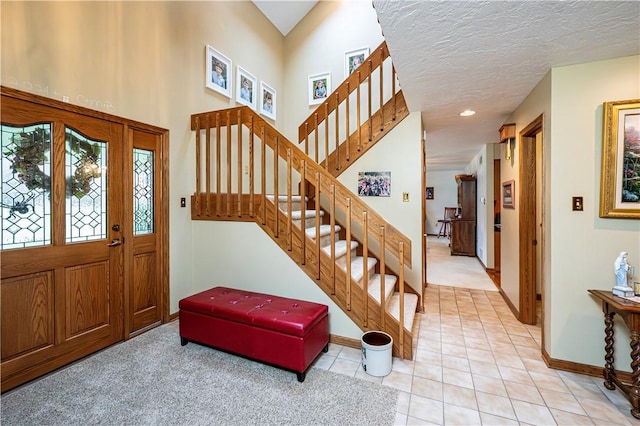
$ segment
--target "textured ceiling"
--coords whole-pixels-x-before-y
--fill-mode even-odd
[[[427,165],[429,170],[454,170],[463,168],[486,143],[497,142],[499,128],[552,67],[581,63],[640,54],[640,1],[403,1],[373,0],[374,6],[406,99],[411,112],[421,111],[427,135]],[[475,116],[465,118],[457,115],[466,108],[478,111]]]

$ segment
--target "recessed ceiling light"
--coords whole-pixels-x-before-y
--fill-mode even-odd
[[[462,112],[458,115],[465,117],[471,116],[476,114],[476,112],[472,110],[466,110]]]

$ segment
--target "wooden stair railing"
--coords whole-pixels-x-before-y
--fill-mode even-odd
[[[304,143],[304,152],[320,164],[336,178],[409,114],[402,91],[396,89],[396,76],[386,43],[382,42],[356,70],[346,78],[308,118],[299,126],[298,133],[299,144]]]
[[[254,221],[283,249],[362,329],[383,329],[394,338],[394,355],[412,360],[411,326],[406,327],[404,320],[404,293],[416,291],[404,283],[404,267],[411,268],[411,241],[363,202],[322,167],[304,153],[250,108],[244,106],[223,110],[191,115],[191,127],[196,136],[196,189],[192,199],[192,220],[215,220]],[[381,302],[370,300],[367,278],[363,277],[362,285],[352,279],[349,268],[350,263],[347,257],[347,271],[336,268],[334,246],[329,254],[320,247],[319,233],[323,211],[326,211],[333,230],[338,223],[346,230],[347,246],[354,238],[362,247],[362,254],[366,263],[369,256],[376,256],[379,262],[376,268],[384,275],[380,285]],[[397,290],[400,295],[399,321],[385,310],[384,273],[393,273],[394,267],[398,272]],[[297,226],[296,219],[303,225],[309,220],[315,220],[316,238],[308,237],[304,225]],[[308,207],[303,200],[298,217],[294,218],[293,204],[297,196],[302,200],[313,199]],[[285,208],[280,208],[280,200],[284,200]]]

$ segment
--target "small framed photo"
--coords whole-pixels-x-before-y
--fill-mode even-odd
[[[232,60],[218,51],[211,46],[207,45],[206,50],[206,87],[211,89],[221,94],[230,98],[232,97]]]
[[[391,193],[391,187],[390,180],[391,172],[377,172],[368,171],[364,172],[358,172],[358,188],[357,192],[359,196],[367,196],[390,197]]]
[[[433,200],[434,198],[434,187],[426,187],[426,199],[429,200]]]
[[[369,55],[369,47],[359,49],[350,51],[345,53],[345,78],[347,77],[355,71],[359,65],[361,65]]]
[[[515,183],[514,179],[509,181],[503,182],[502,187],[502,191],[503,207],[513,209],[515,208]]]
[[[257,94],[258,90],[257,83],[257,79],[250,73],[241,67],[237,65],[236,92],[236,102],[250,107],[255,110],[257,105]]]
[[[328,96],[331,91],[331,73],[322,73],[320,74],[311,75],[308,77],[309,81],[309,105],[319,104],[323,102]]]
[[[260,84],[260,113],[265,116],[274,120],[276,119],[276,91],[268,85],[261,81]]]

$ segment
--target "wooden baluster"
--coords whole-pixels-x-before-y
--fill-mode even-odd
[[[242,187],[243,189],[242,180],[242,161],[243,139],[242,135],[243,131],[242,126],[242,109],[237,110],[237,119],[238,145],[237,152],[238,150],[237,169],[237,192],[238,196],[237,205],[237,211],[238,217],[242,217]]]
[[[316,237],[316,252],[317,268],[317,272],[316,279],[319,280],[321,279],[321,252],[320,239]],[[320,198],[320,189],[321,181],[320,172],[316,170],[316,174],[315,199],[315,204],[319,206]]]
[[[335,217],[336,213],[335,202],[335,184],[331,184],[330,189],[330,226],[331,234],[330,232],[331,266],[332,286],[332,290],[331,294],[334,295],[336,294],[336,254],[335,250],[336,238],[336,224]]]
[[[279,219],[280,215],[279,202],[279,143],[278,136],[274,136],[274,163],[273,167],[274,173],[274,188],[275,212],[275,218],[274,229],[275,237],[279,239]]]
[[[349,81],[346,82],[347,95],[345,100],[346,102],[346,113],[345,126],[346,132],[345,130],[346,138],[346,161],[349,162],[350,160],[350,121],[349,123],[350,107],[349,109],[350,103]]]
[[[249,213],[250,217],[255,217],[254,194],[254,150],[255,126],[253,113],[250,117],[251,124],[249,146],[249,206]]]
[[[379,83],[380,89],[379,95],[380,115],[380,131],[384,131],[384,99],[383,95],[384,91],[383,66],[384,62],[384,56],[381,51],[381,61],[379,69],[380,69],[380,79]]]
[[[266,127],[263,123],[261,130],[261,192],[262,202],[261,200],[262,208],[262,225],[266,227],[266,211],[267,207],[266,202],[266,142]]]
[[[196,215],[199,216],[201,215],[201,205],[200,201],[201,193],[201,138],[200,117],[195,117],[196,137],[196,169],[196,180],[195,203],[195,207]],[[209,132],[208,125],[206,131]]]
[[[230,116],[231,112],[227,110],[226,120],[227,142],[227,159],[226,164],[227,174],[226,178],[227,184],[227,195],[226,193],[227,201],[226,205],[227,213],[227,217],[231,217],[231,207],[232,185],[231,187],[232,180],[231,169],[232,157],[231,153],[232,149],[232,143],[231,118]]]
[[[368,105],[369,139],[370,143],[373,139],[372,120],[372,76],[371,78],[372,70],[372,62],[370,58],[368,61],[369,72],[367,82],[368,80]]]
[[[319,144],[318,123],[318,113],[314,113],[315,121],[314,129],[315,137],[315,163],[319,163]]]
[[[304,123],[305,127],[305,136],[304,140],[305,144],[305,152],[308,156],[309,154],[308,137],[309,133],[308,128],[308,122],[306,122]]]
[[[369,285],[368,262],[368,220],[367,213],[365,210],[362,214],[362,223],[363,231],[362,229],[363,259],[363,268],[364,272],[363,277],[363,288],[364,312],[363,316],[364,328],[368,327],[368,317],[369,313],[368,306],[368,291]]]
[[[405,296],[404,287],[404,242],[400,241],[399,244],[399,258],[400,262],[399,269],[399,295],[400,299],[399,310],[400,310],[399,315],[400,328],[399,339],[400,358],[404,359],[404,303],[404,294]]]
[[[211,174],[211,134],[212,130],[210,127],[209,119],[209,115],[207,113],[205,120],[206,131],[205,152],[206,159],[205,160],[205,174],[206,196],[206,205],[205,212],[206,216],[211,216],[211,197],[212,199],[211,183],[212,179]]]
[[[221,195],[222,197],[221,188],[221,135],[220,114],[216,112],[216,216],[221,216],[221,206],[222,202]]]
[[[287,250],[292,252],[292,172],[291,149],[287,147],[287,160],[286,158],[287,166],[287,231]],[[304,221],[304,214],[301,219]],[[303,221],[302,223],[303,230],[304,228]]]
[[[380,248],[380,274],[381,278],[380,285],[380,293],[381,315],[381,326],[383,330],[385,328],[386,310],[387,303],[386,302],[386,278],[385,276],[386,272],[385,253],[386,249],[385,232],[385,226],[381,224],[380,229],[380,240],[379,244]]]
[[[397,108],[396,87],[396,73],[392,63],[392,88],[393,110],[392,121],[395,121],[397,117]]]
[[[352,217],[351,204],[351,199],[349,196],[346,200],[346,266],[346,275],[345,279],[346,289],[346,306],[347,310],[351,311],[351,282],[352,278],[351,273],[351,224]]]
[[[336,92],[336,97],[335,120],[335,145],[336,159],[335,170],[340,170],[340,151],[339,128],[339,94],[340,93]]]
[[[358,83],[356,92],[357,94],[356,106],[357,110],[357,121],[356,125],[358,133],[357,146],[357,151],[360,152],[361,150],[362,131],[361,118],[361,78],[361,72],[357,70],[358,79]]]
[[[306,172],[306,160],[301,158],[300,165],[300,188],[301,206],[303,210],[306,210]],[[301,264],[306,266],[306,233],[303,227],[301,234]],[[316,239],[318,239],[318,235],[316,235]]]
[[[325,108],[325,120],[324,118],[325,124],[325,169],[328,170],[329,168],[329,133],[328,104],[326,103],[324,104]]]

